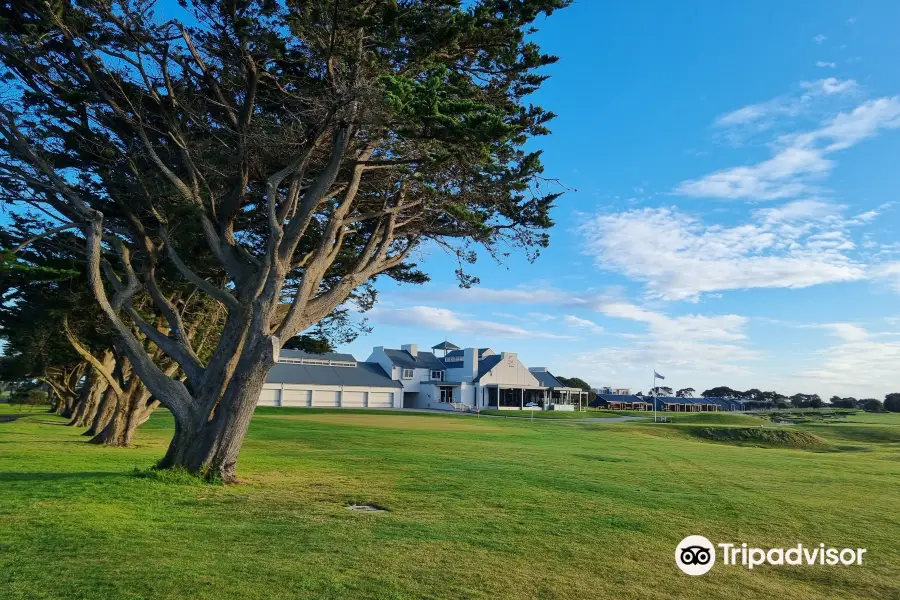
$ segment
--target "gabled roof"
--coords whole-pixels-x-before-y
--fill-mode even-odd
[[[317,360],[330,360],[344,362],[357,362],[356,358],[350,354],[342,353],[329,353],[317,354],[311,353],[301,350],[282,349],[279,353],[280,357],[289,358],[307,358]]]
[[[473,381],[478,381],[483,376],[500,363],[503,355],[495,354],[484,358],[478,361],[478,372]],[[465,364],[461,361],[457,361],[455,362],[449,362],[444,365],[448,369],[461,369]]]
[[[473,380],[478,381],[492,369],[502,361],[502,355],[495,354],[479,360],[478,365],[478,376]]]
[[[431,347],[434,350],[459,350],[460,348],[454,344],[447,341],[445,341]]]
[[[433,353],[419,351],[414,358],[407,350],[384,349],[384,353],[388,356],[394,366],[410,369],[423,368],[433,370],[444,370],[445,366]]]
[[[446,358],[459,357],[464,357],[464,350],[460,349],[456,349],[447,353]],[[481,358],[483,357],[484,353],[491,350],[490,348],[478,348],[478,357]]]
[[[354,367],[276,363],[272,368],[267,376],[266,383],[303,384],[395,388],[402,388],[402,383],[391,379],[385,372],[381,366],[376,363],[358,362]]]
[[[568,388],[568,386],[559,381],[559,380],[548,371],[531,371],[531,373],[539,382],[542,386],[550,388]]]

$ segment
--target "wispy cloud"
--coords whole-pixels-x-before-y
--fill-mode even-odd
[[[674,190],[676,194],[707,198],[769,200],[789,198],[821,191],[818,184],[831,172],[835,164],[829,156],[835,152],[849,148],[881,131],[900,127],[900,96],[866,101],[850,111],[839,113],[818,128],[810,131],[780,135],[773,144],[773,157],[756,164],[723,169],[697,179],[683,181]],[[830,79],[814,82],[823,93],[834,94],[853,89],[848,83]]]
[[[834,323],[828,323],[820,325],[821,328],[828,330],[836,336],[848,342],[859,342],[867,340],[870,337],[868,331],[862,327],[856,324],[844,322],[838,322]]]
[[[671,300],[696,299],[700,294],[726,290],[758,288],[800,288],[826,283],[862,280],[870,276],[865,265],[848,254],[855,246],[847,233],[851,218],[842,216],[842,207],[816,200],[804,200],[756,211],[748,222],[729,227],[705,223],[673,208],[642,209],[612,214],[599,214],[587,221],[581,228],[586,253],[592,256],[598,268],[617,271],[635,280],[644,282],[651,295]]]
[[[598,334],[604,332],[604,328],[590,320],[577,317],[573,315],[565,315],[563,318],[563,323],[571,327],[582,329],[584,329],[592,333]]]
[[[874,275],[876,279],[883,281],[897,292],[900,293],[900,262],[892,262],[880,266],[875,271]]]
[[[818,61],[814,64],[818,67],[823,68],[829,68],[834,69],[838,65],[834,62],[822,61]]]
[[[637,368],[645,368],[649,365],[677,369],[682,376],[711,370],[726,374],[745,374],[749,372],[748,364],[760,358],[760,352],[748,347],[744,329],[748,320],[742,316],[733,314],[712,316],[688,315],[673,317],[623,301],[602,303],[596,308],[608,317],[629,320],[646,324],[646,333],[632,336],[628,345],[606,347],[601,351],[581,353],[573,357],[573,361],[588,372],[595,370],[598,381],[602,374]]]
[[[376,307],[366,314],[374,322],[384,324],[429,329],[439,331],[447,331],[474,334],[486,337],[568,339],[572,337],[529,329],[505,323],[467,318],[451,309],[429,306],[411,306],[402,308],[386,308]]]
[[[841,339],[841,343],[813,352],[817,364],[798,373],[798,377],[815,381],[818,385],[860,398],[868,396],[879,397],[890,391],[894,391],[897,380],[897,365],[900,361],[900,341],[880,341],[860,326],[844,323],[830,324]]]
[[[779,132],[790,126],[795,126],[798,119],[820,118],[844,107],[846,101],[855,95],[859,86],[854,79],[841,80],[832,77],[811,81],[801,81],[793,93],[781,95],[766,101],[747,105],[730,112],[718,116],[713,123],[719,132],[716,136],[722,138],[730,144],[739,146],[749,139],[769,131]]]
[[[821,44],[828,39],[825,35],[820,33],[816,35],[813,39],[817,44]]]

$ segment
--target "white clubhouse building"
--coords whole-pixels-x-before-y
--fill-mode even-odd
[[[571,410],[586,405],[588,393],[578,388],[566,387],[544,367],[527,368],[513,351],[497,353],[489,348],[458,348],[447,341],[432,347],[444,353],[439,359],[433,351],[419,351],[417,344],[407,344],[396,350],[377,346],[365,362],[357,361],[352,355],[333,353],[319,355],[283,349],[268,377],[258,403],[262,406],[373,408],[413,408],[455,410],[496,409]]]

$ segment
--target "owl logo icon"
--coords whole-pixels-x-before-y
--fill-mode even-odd
[[[675,549],[675,558],[676,564],[685,574],[693,576],[702,575],[708,572],[713,566],[715,562],[715,547],[708,539],[702,536],[695,535],[691,535],[682,540]]]

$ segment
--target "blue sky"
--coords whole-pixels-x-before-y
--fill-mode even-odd
[[[562,57],[534,101],[559,114],[550,137],[539,140],[549,177],[557,177],[571,190],[558,201],[550,248],[532,265],[518,255],[499,265],[484,257],[473,267],[482,284],[471,291],[456,288],[452,261],[438,251],[424,250],[418,258],[434,280],[425,286],[381,285],[380,303],[368,316],[374,331],[342,349],[364,360],[374,345],[434,344],[446,338],[458,345],[516,351],[528,366],[547,366],[558,375],[582,377],[593,384],[648,389],[654,365],[674,388],[720,386],[867,397],[900,390],[900,240],[896,234],[900,218],[900,74],[895,64],[900,44],[895,28],[900,12],[897,2],[740,3],[580,2],[545,21],[536,37],[545,50]]]

